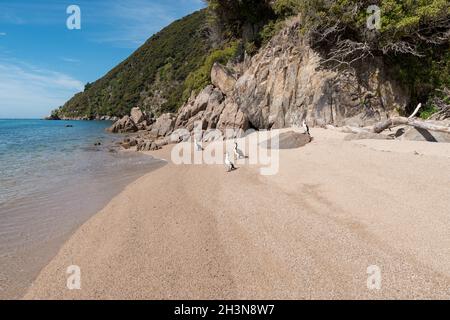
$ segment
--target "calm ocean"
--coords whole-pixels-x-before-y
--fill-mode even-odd
[[[146,155],[130,152],[114,152],[114,141],[119,138],[104,131],[111,123],[96,121],[55,121],[33,120],[0,120],[0,298],[11,298],[20,297],[38,273],[55,254],[63,242],[78,227],[94,214],[103,208],[111,198],[118,194],[126,185],[150,170],[164,166],[163,162]],[[94,145],[100,141],[99,147]]]

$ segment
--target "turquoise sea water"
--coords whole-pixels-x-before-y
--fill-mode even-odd
[[[28,196],[37,190],[36,183],[43,183],[39,189],[50,187],[52,183],[69,173],[84,172],[91,170],[92,163],[88,161],[80,161],[83,154],[83,150],[98,141],[103,141],[108,138],[104,130],[109,123],[93,122],[81,122],[77,123],[52,121],[30,120],[0,120],[0,184],[2,188],[0,192],[0,205],[14,201],[18,201],[21,197]],[[74,125],[68,129],[66,125]]]
[[[104,130],[112,123],[96,121],[55,121],[33,120],[0,120],[0,298],[8,298],[20,296],[40,270],[57,251],[62,242],[79,226],[94,214],[104,207],[111,198],[121,191],[123,187],[145,173],[164,164],[151,157],[131,152],[117,152],[114,142],[120,137],[108,134]]]

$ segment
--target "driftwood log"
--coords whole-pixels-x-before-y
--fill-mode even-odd
[[[450,127],[443,126],[437,125],[422,121],[412,118],[399,117],[395,117],[384,121],[379,123],[374,126],[373,131],[375,133],[380,133],[387,129],[397,126],[404,125],[412,126],[416,128],[423,129],[430,131],[435,131],[439,132],[450,133]]]
[[[352,133],[370,132],[379,134],[385,130],[398,126],[405,125],[411,126],[416,128],[430,131],[434,131],[446,133],[450,133],[450,126],[442,126],[419,120],[415,117],[418,112],[423,105],[419,104],[410,117],[396,117],[388,119],[378,123],[371,129],[367,128],[359,128],[351,127],[347,126],[341,129],[343,132]]]
[[[408,118],[404,117],[396,117],[388,119],[377,124],[373,128],[373,133],[380,133],[387,129],[398,126],[402,125],[406,125],[414,127],[420,129],[431,131],[435,131],[439,132],[450,133],[450,127],[446,126],[441,126],[418,120],[415,117],[423,105],[420,102],[419,104],[412,114]]]

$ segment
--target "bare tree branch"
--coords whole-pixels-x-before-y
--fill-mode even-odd
[[[435,131],[439,132],[450,133],[450,127],[443,126],[437,125],[427,122],[422,121],[412,118],[399,117],[395,117],[384,121],[379,123],[374,126],[373,131],[375,133],[380,133],[387,129],[397,126],[404,125],[413,126],[413,127],[430,131]]]
[[[421,109],[422,105],[420,102],[417,107],[414,111],[409,117],[409,119],[410,119],[414,118],[419,111]]]

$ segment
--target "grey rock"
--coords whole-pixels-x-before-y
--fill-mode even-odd
[[[137,125],[141,123],[146,120],[146,118],[144,114],[139,107],[134,107],[136,108],[132,108],[130,113],[130,117],[136,125]]]
[[[448,133],[432,131],[410,127],[405,129],[405,133],[399,138],[400,140],[417,141],[439,142],[440,143],[450,143],[450,134]],[[450,120],[446,120],[444,121],[428,121],[428,122],[439,125],[444,126],[450,126]]]
[[[161,147],[168,145],[169,143],[169,139],[171,138],[167,137],[165,138],[161,138],[155,141],[155,145],[159,148],[163,148]]]
[[[190,99],[179,109],[173,129],[171,119],[158,120],[152,127],[152,132],[156,132],[160,135],[167,135],[175,129],[184,128],[191,132],[198,125],[200,130],[218,129],[224,133],[231,128],[233,133],[226,133],[225,138],[242,136],[243,132],[249,128],[262,129],[274,129],[301,125],[305,119],[311,127],[342,126],[365,127],[398,114],[400,110],[404,110],[409,102],[409,94],[388,76],[388,70],[381,60],[377,60],[357,66],[351,71],[336,71],[323,66],[320,54],[307,45],[299,32],[301,27],[298,21],[294,21],[289,24],[252,58],[246,56],[244,63],[239,66],[223,66],[215,63],[211,71],[212,85],[207,86],[197,96],[191,95]]]
[[[408,103],[409,94],[388,76],[388,71],[385,65],[379,60],[357,66],[354,71],[335,71],[324,67],[321,63],[322,57],[304,42],[299,31],[300,25],[296,23],[292,23],[272,39],[267,46],[252,58],[246,71],[237,81],[232,93],[228,95],[234,99],[240,109],[247,117],[252,126],[259,129],[269,129],[287,127],[293,125],[300,125],[305,118],[313,126],[325,126],[329,124],[338,126],[349,125],[361,127],[371,125],[388,117],[397,115],[399,110],[404,110]]]
[[[306,145],[312,141],[311,137],[307,134],[300,133],[292,131],[287,131],[289,132],[284,132],[278,135],[273,142],[274,144],[272,147],[272,138],[262,143],[261,146],[268,149],[294,149],[302,147]],[[278,145],[274,142],[278,139]]]
[[[115,133],[119,133],[134,132],[138,131],[138,128],[132,119],[128,116],[124,116],[123,118],[117,121],[108,129],[106,129],[110,132]]]
[[[346,136],[344,140],[348,141],[355,140],[367,140],[365,139],[372,140],[393,140],[393,137],[388,136],[386,135],[373,133],[371,132],[359,132],[361,133],[353,134],[353,133]]]
[[[222,104],[224,97],[223,93],[218,89],[208,85],[197,97],[192,97],[180,110],[178,114],[175,126],[176,129],[185,129],[191,132],[197,124],[203,130],[216,128],[221,114],[224,107]]]
[[[241,111],[238,105],[235,101],[231,99],[224,100],[224,107],[222,112],[218,121],[217,128],[223,131],[227,129],[240,129],[244,131],[249,128],[249,123],[246,114]]]
[[[211,81],[213,85],[219,89],[226,95],[232,92],[236,83],[236,79],[232,71],[227,68],[216,62],[213,66],[211,72]]]
[[[171,113],[167,113],[162,115],[161,115],[152,126],[151,132],[156,135],[159,136],[165,136],[169,135],[173,132],[175,125],[176,119],[176,115]]]
[[[180,128],[180,129],[173,130],[175,131],[170,135],[169,139],[170,139],[169,143],[175,143],[184,142],[188,141],[191,136],[190,132],[187,131],[187,130]]]

